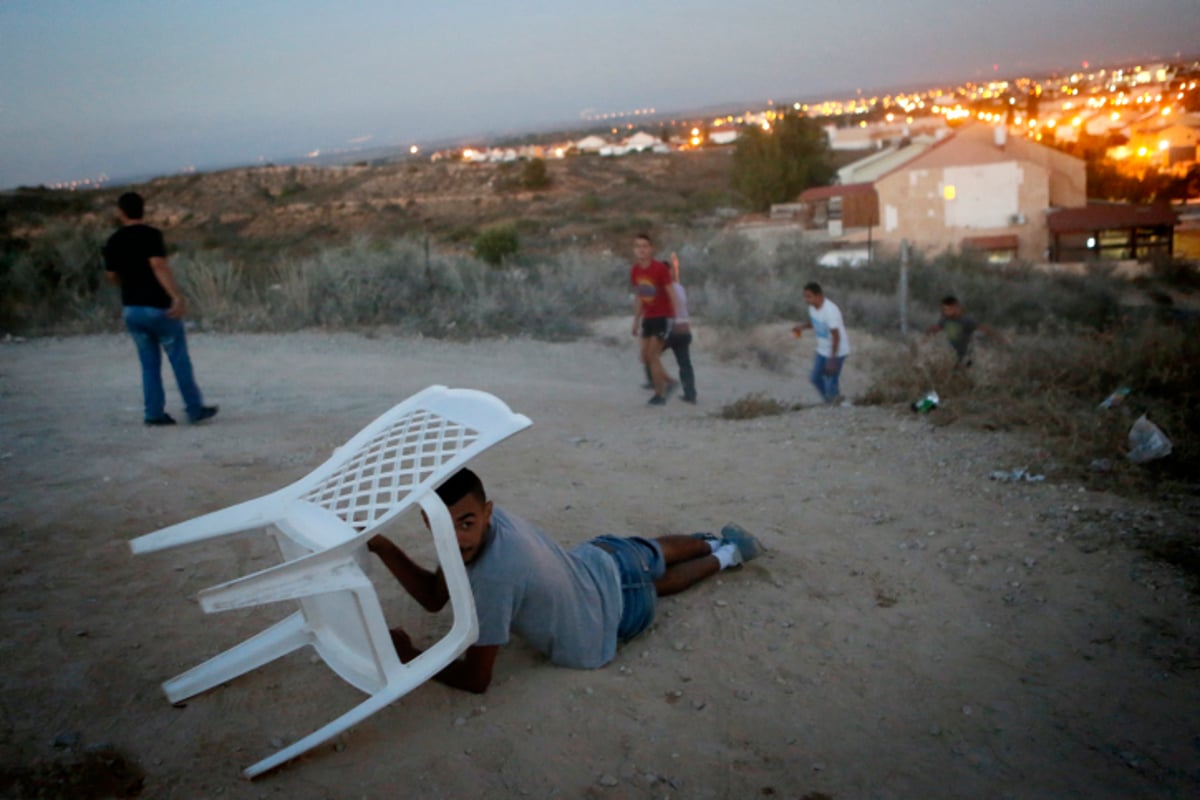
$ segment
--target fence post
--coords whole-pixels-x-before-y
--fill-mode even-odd
[[[908,317],[907,313],[908,299],[908,273],[910,253],[909,241],[905,239],[901,241],[900,256],[900,273],[898,291],[900,330],[903,336],[908,336]]]

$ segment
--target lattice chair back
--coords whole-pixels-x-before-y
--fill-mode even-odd
[[[302,493],[299,498],[315,504],[335,514],[359,533],[373,529],[385,523],[406,507],[409,496],[436,476],[446,477],[448,464],[466,462],[481,439],[481,432],[467,424],[415,403],[416,407],[405,412],[357,446],[353,453],[346,453],[359,437],[339,449],[335,457],[346,457],[345,461],[330,474]],[[411,402],[421,400],[423,393],[412,398]]]

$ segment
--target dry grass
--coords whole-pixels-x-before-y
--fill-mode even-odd
[[[767,416],[777,416],[793,409],[793,407],[774,398],[768,397],[760,393],[752,393],[723,406],[717,413],[718,417],[731,420],[744,420]]]
[[[1195,330],[1151,322],[1112,330],[1105,334],[1066,334],[1019,337],[1011,347],[981,347],[971,369],[956,368],[951,352],[942,342],[897,349],[877,358],[872,367],[873,383],[861,401],[865,404],[908,404],[929,390],[938,391],[944,409],[952,410],[962,421],[988,429],[1021,431],[1033,438],[1067,471],[1095,480],[1119,478],[1137,481],[1140,476],[1157,479],[1166,474],[1182,479],[1193,478],[1200,463],[1200,421],[1195,412],[1200,401],[1200,347]],[[1135,417],[1145,412],[1175,443],[1175,453],[1151,470],[1123,461],[1128,431]],[[1124,385],[1132,391],[1121,407],[1104,411],[1097,406],[1109,393]],[[1089,464],[1106,459],[1115,469],[1102,474],[1089,470]]]

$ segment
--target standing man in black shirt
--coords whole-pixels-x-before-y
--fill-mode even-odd
[[[173,369],[189,422],[198,423],[216,416],[218,407],[204,405],[201,392],[194,379],[182,318],[186,310],[186,302],[167,263],[165,243],[161,231],[143,223],[144,201],[138,193],[128,192],[118,198],[118,216],[122,227],[110,237],[104,249],[106,276],[110,282],[120,287],[126,327],[136,344],[141,365],[144,400],[144,424],[153,426],[174,425],[175,421],[165,410],[165,396],[161,374],[161,352],[165,351]]]

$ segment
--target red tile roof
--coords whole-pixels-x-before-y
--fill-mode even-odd
[[[1049,231],[1054,234],[1089,232],[1103,230],[1158,226],[1175,226],[1178,222],[1177,213],[1167,205],[1103,205],[1097,204],[1084,207],[1063,209],[1050,213],[1047,218]]]

